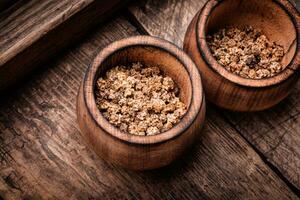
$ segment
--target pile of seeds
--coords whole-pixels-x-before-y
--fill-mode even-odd
[[[235,28],[221,29],[216,33],[212,35],[207,37],[208,43],[216,60],[229,71],[236,74],[246,78],[256,79],[260,79],[274,76],[275,75],[283,70],[283,65],[282,67],[281,61],[284,55],[284,51],[283,47],[273,42],[270,42],[266,36],[262,34],[260,30],[255,29],[251,26],[247,26],[242,30]]]
[[[105,77],[100,77],[97,82],[96,99],[97,105],[100,110],[108,121],[125,132],[136,135],[154,135],[171,129],[175,124],[179,122],[182,117],[186,112],[186,106],[178,97],[179,90],[172,79],[170,77],[163,75],[158,67],[144,67],[138,63],[136,64],[132,64],[132,67],[118,66],[113,68],[107,72]]]

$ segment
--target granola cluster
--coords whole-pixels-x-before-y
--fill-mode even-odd
[[[274,76],[278,73],[283,70],[283,65],[282,67],[281,61],[284,55],[284,51],[283,47],[273,42],[270,42],[266,36],[259,30],[255,29],[251,26],[247,26],[242,30],[235,28],[222,29],[214,34],[207,37],[208,43],[216,60],[229,71],[236,74],[246,78],[256,79],[260,79]]]
[[[174,82],[170,77],[163,75],[158,67],[145,67],[138,63],[134,63],[131,67],[119,66],[113,68],[107,72],[105,77],[100,77],[97,82],[96,99],[97,105],[100,110],[108,121],[125,132],[136,135],[154,135],[171,129],[175,124],[179,122],[182,117],[186,112],[186,106],[178,97],[179,90]]]

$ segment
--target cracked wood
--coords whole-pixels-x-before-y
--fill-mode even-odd
[[[155,199],[249,199],[257,198],[262,199],[298,199],[285,184],[260,158],[241,136],[231,127],[212,109],[208,110],[208,119],[201,136],[188,154],[171,166],[156,171],[140,172],[127,171],[105,162],[96,156],[86,145],[81,136],[77,125],[75,108],[77,92],[85,71],[96,52],[105,45],[120,38],[138,34],[135,28],[122,17],[118,17],[104,27],[95,31],[81,43],[75,46],[51,64],[37,72],[19,89],[13,93],[1,96],[0,113],[0,152],[5,152],[1,158],[0,173],[0,198],[9,199]]]

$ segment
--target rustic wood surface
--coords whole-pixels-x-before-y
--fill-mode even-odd
[[[54,54],[58,54],[60,50],[76,41],[92,27],[100,23],[115,10],[126,2],[121,0],[104,0],[100,1],[90,0],[45,0],[47,1],[31,0],[27,1],[21,0],[7,10],[0,14],[0,92],[13,84],[14,84],[30,72],[34,68],[39,66],[45,61],[50,59]]]
[[[261,156],[263,160],[279,171],[288,181],[294,185],[298,192],[300,191],[300,143],[298,142],[300,139],[300,104],[299,100],[300,90],[300,83],[298,82],[296,88],[286,100],[276,107],[264,112],[254,113],[251,114],[233,113],[226,111],[219,111],[226,119],[230,119],[229,122],[258,152]],[[130,7],[130,12],[138,19],[134,21],[140,24],[137,26],[144,28],[142,29],[152,35],[156,35],[169,40],[181,46],[184,38],[185,32],[190,21],[197,12],[204,4],[206,0],[201,1],[195,0],[167,1],[155,1],[148,1],[135,4]],[[166,27],[168,27],[167,35],[165,33]],[[300,1],[297,1],[299,7]],[[157,15],[158,11],[161,14]]]
[[[205,127],[196,143],[190,152],[173,165],[159,170],[144,172],[128,171],[105,162],[87,147],[80,134],[76,119],[76,97],[80,82],[87,67],[98,50],[116,39],[146,33],[168,39],[181,46],[187,25],[203,2],[190,0],[168,1],[153,0],[132,5],[124,17],[120,16],[96,30],[52,63],[37,71],[20,88],[0,97],[0,199],[189,199],[298,199],[299,153],[299,117],[297,110],[299,111],[299,84],[293,94],[279,106],[266,112],[240,115],[240,113],[230,113],[209,105]],[[265,153],[271,147],[275,147],[272,154]],[[259,137],[262,133],[266,137]]]

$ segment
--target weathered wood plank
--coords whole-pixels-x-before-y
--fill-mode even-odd
[[[284,101],[275,107],[266,111],[257,113],[242,113],[224,112],[226,117],[240,133],[266,157],[269,162],[273,165],[300,190],[300,112],[300,105],[299,101],[300,95],[300,82],[298,82],[296,87],[291,96],[290,96]]]
[[[221,111],[230,121],[233,125],[251,144],[257,148],[270,163],[276,168],[300,191],[300,134],[300,104],[299,100],[300,96],[300,83],[298,83],[295,90],[289,98],[275,108],[264,112],[248,114],[237,113],[233,113],[225,111]],[[129,10],[136,19],[141,23],[140,26],[152,35],[155,35],[169,40],[181,46],[185,33],[187,27],[196,12],[202,7],[206,0],[201,1],[195,0],[167,1],[160,1],[146,1],[146,3],[141,3],[132,5]],[[299,7],[300,1],[297,0],[297,4]]]
[[[101,22],[116,9],[127,2],[120,0],[104,0],[100,1],[90,0],[49,0],[45,1],[33,0],[27,1],[20,1],[11,8],[0,14],[0,91],[15,83],[44,61],[50,58],[60,50],[78,39],[92,27]]]
[[[206,0],[181,0],[177,1],[173,0],[165,0],[161,1],[157,0],[152,1],[150,0],[140,1],[133,4],[129,7],[129,10],[138,21],[140,26],[145,30],[151,35],[157,36],[165,39],[171,41],[176,44],[180,47],[182,47],[184,36],[188,26],[191,20],[199,9],[203,6]]]
[[[229,126],[212,110],[208,110],[208,121],[203,133],[190,153],[173,165],[163,169],[147,172],[137,172],[127,171],[103,161],[88,149],[79,132],[76,120],[76,97],[78,88],[84,73],[94,54],[98,49],[111,42],[120,38],[138,34],[133,26],[122,18],[118,18],[96,32],[45,70],[33,76],[24,86],[7,97],[1,96],[0,117],[0,197],[7,199],[137,199],[197,199],[201,198],[206,199],[267,199],[296,199],[296,197],[276,175],[273,171],[268,168],[242,137]]]
[[[86,199],[99,196],[107,197],[116,193],[122,197],[131,197],[129,191],[125,188],[128,192],[123,195],[120,188],[115,187],[118,183],[118,177],[109,172],[111,167],[103,162],[90,151],[86,147],[78,131],[76,117],[76,97],[78,88],[83,75],[95,52],[100,48],[112,41],[131,35],[137,35],[136,30],[121,17],[94,34],[76,48],[40,74],[32,77],[27,85],[8,98],[1,97],[0,125],[0,196],[6,199],[22,199],[26,197],[30,199]]]

